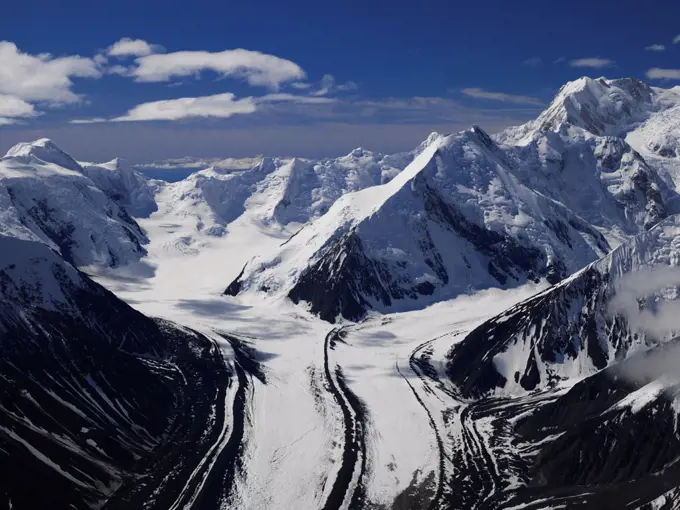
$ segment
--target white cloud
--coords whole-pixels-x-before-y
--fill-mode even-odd
[[[646,72],[646,76],[651,79],[663,79],[680,80],[680,69],[671,69],[655,68],[651,68]]]
[[[649,46],[645,47],[645,50],[648,51],[660,52],[665,51],[666,47],[664,45],[658,44],[654,44]]]
[[[676,36],[673,39],[673,43],[676,44],[680,43],[680,34]]]
[[[329,98],[305,96],[283,93],[268,94],[263,96],[237,99],[233,93],[224,93],[209,96],[195,97],[189,97],[145,103],[136,106],[122,116],[110,120],[115,121],[177,120],[194,117],[204,117],[227,118],[240,114],[250,114],[258,111],[258,105],[281,103],[314,104],[327,104],[335,101]],[[85,123],[81,120],[77,119],[71,123]]]
[[[340,84],[336,82],[335,76],[326,73],[322,78],[319,84],[320,88],[311,94],[315,96],[322,96],[337,92],[343,92],[357,90],[358,86],[355,82],[349,81]]]
[[[267,103],[288,102],[302,104],[325,104],[335,102],[335,99],[323,97],[305,96],[300,96],[292,94],[282,93],[277,93],[273,94],[268,94],[263,96],[252,98],[256,103]]]
[[[562,63],[566,61],[566,57],[562,56],[559,57],[553,61],[553,64],[557,64]]]
[[[107,63],[108,59],[105,55],[101,54],[98,54],[93,57],[93,61],[98,65],[103,65]]]
[[[226,118],[239,114],[248,114],[256,111],[256,106],[252,98],[236,99],[233,93],[224,93],[202,97],[190,97],[168,100],[162,100],[140,104],[128,111],[126,115],[111,120],[116,121],[177,120],[190,117],[211,117]]]
[[[534,97],[496,92],[492,92],[479,88],[466,88],[461,91],[465,96],[481,99],[489,100],[512,103],[521,104],[541,105],[544,103],[539,99]]]
[[[582,58],[570,61],[570,66],[573,67],[599,68],[610,67],[615,65],[615,61],[609,59],[597,57],[590,57],[588,58]]]
[[[162,46],[149,43],[143,40],[127,38],[123,38],[118,41],[108,48],[107,53],[108,56],[122,57],[131,56],[142,57],[165,50]]]
[[[627,273],[615,286],[616,293],[609,303],[609,310],[611,314],[620,314],[625,316],[632,329],[647,332],[658,338],[680,327],[680,300],[671,301],[655,300],[657,310],[651,310],[646,307],[640,308],[640,299],[648,298],[668,288],[680,285],[680,268],[660,265],[643,267],[635,272]],[[664,307],[670,307],[674,308],[674,313],[663,314]]]
[[[84,119],[74,119],[69,121],[69,123],[74,124],[90,124],[97,123],[106,122],[109,120],[108,119],[100,117],[94,117],[96,118]]]
[[[32,105],[14,96],[4,94],[0,94],[0,117],[6,118],[29,117],[33,117],[39,114]]]
[[[311,88],[312,85],[308,83],[304,82],[295,82],[290,84],[290,86],[296,89],[302,90]]]
[[[93,59],[77,56],[53,57],[49,54],[40,54],[36,56],[21,52],[14,43],[6,41],[0,41],[0,94],[12,95],[26,101],[45,101],[55,103],[71,103],[76,102],[81,98],[71,91],[72,84],[71,77],[82,77],[97,78],[102,75]]]
[[[276,90],[283,82],[305,79],[305,73],[300,66],[291,61],[268,54],[242,49],[236,49],[213,53],[205,51],[183,51],[165,54],[153,54],[136,58],[137,67],[131,73],[139,82],[163,82],[175,77],[195,75],[205,70],[210,70],[222,75],[246,79],[251,86],[266,86]]]
[[[132,69],[121,65],[115,65],[105,69],[105,70],[107,74],[125,76],[130,76]]]
[[[542,64],[542,59],[539,57],[531,57],[522,62],[522,64],[528,66],[532,67],[536,67]]]

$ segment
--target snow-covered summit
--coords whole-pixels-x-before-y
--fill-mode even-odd
[[[629,78],[610,80],[603,78],[595,79],[584,77],[564,85],[549,106],[537,119],[520,126],[509,128],[493,137],[508,151],[523,182],[529,186],[563,203],[573,211],[599,228],[613,246],[655,224],[673,210],[667,205],[677,198],[676,184],[659,171],[662,166],[650,161],[640,147],[647,146],[664,154],[672,154],[674,146],[671,123],[656,120],[675,117],[674,110],[680,103],[680,89],[664,89],[652,87],[638,80]],[[635,133],[649,125],[648,132],[656,134],[642,140]]]
[[[42,138],[33,142],[17,144],[8,150],[5,157],[10,158],[20,159],[28,163],[33,158],[46,163],[51,163],[63,168],[74,171],[81,171],[80,165],[70,156],[63,151],[51,140],[46,138]]]
[[[394,154],[383,154],[358,147],[345,156],[321,159],[264,157],[253,167],[246,169],[224,169],[212,167],[193,173],[182,181],[163,185],[163,199],[171,205],[168,214],[180,216],[184,222],[189,218],[194,218],[194,232],[180,232],[185,243],[189,235],[194,238],[196,234],[224,235],[228,232],[230,224],[247,212],[256,227],[280,230],[298,227],[325,214],[335,201],[345,194],[388,182],[398,175],[423,149],[442,136],[434,133],[420,146],[412,151]]]
[[[509,128],[497,135],[496,139],[501,143],[511,145],[526,143],[535,131],[547,131],[564,132],[568,126],[584,129],[593,135],[602,136],[623,136],[656,113],[680,104],[680,87],[665,89],[651,86],[634,78],[611,79],[582,77],[566,84],[560,89],[549,106],[537,119],[520,126]]]
[[[146,252],[142,246],[147,240],[144,233],[123,207],[112,200],[86,175],[78,163],[49,140],[42,139],[35,142],[15,145],[0,162],[0,200],[2,204],[3,232],[26,239],[39,240],[58,252],[68,261],[79,266],[92,265],[115,266],[138,260]]]
[[[82,173],[90,178],[95,184],[100,189],[112,200],[124,208],[134,217],[146,217],[158,209],[154,197],[154,193],[157,187],[150,182],[148,178],[133,168],[131,164],[122,158],[116,158],[106,163],[79,163],[82,169]]]
[[[477,289],[510,286],[544,277],[556,281],[608,251],[610,247],[599,232],[559,203],[526,187],[512,172],[504,151],[481,129],[475,127],[457,134],[439,138],[431,144],[404,170],[388,183],[345,195],[338,199],[326,214],[306,226],[273,254],[252,260],[239,278],[229,286],[228,293],[259,292],[309,302],[313,311],[332,321],[339,315],[352,319],[360,318],[367,310],[408,309]]]

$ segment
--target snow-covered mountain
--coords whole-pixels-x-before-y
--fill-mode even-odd
[[[80,165],[48,139],[42,139],[35,142],[19,144],[9,150],[6,156],[0,159],[0,200],[3,218],[1,228],[6,234],[13,235],[14,231],[22,232],[21,237],[38,239],[60,253],[67,260],[79,266],[95,264],[105,266],[119,266],[137,260],[146,253],[142,245],[148,241],[144,233],[122,205],[115,202],[90,179]]]
[[[670,158],[674,158],[675,122],[680,104],[680,87],[665,89],[650,86],[636,79],[593,79],[585,77],[562,86],[549,107],[535,120],[518,127],[509,128],[493,137],[508,148],[524,172],[523,179],[530,185],[557,199],[588,221],[602,229],[615,244],[638,232],[641,226],[648,228],[667,215],[670,202],[671,212],[677,212],[676,172],[665,170]]]
[[[635,78],[627,78],[610,80],[605,78],[593,79],[586,76],[566,84],[560,88],[550,106],[535,120],[518,127],[508,128],[497,136],[497,140],[503,144],[512,145],[526,143],[535,131],[560,131],[564,125],[580,128],[597,136],[611,136],[622,137],[656,114],[678,105],[680,101],[680,87],[665,89],[651,86]]]
[[[634,79],[607,80],[583,77],[562,87],[549,107],[535,120],[524,125],[508,129],[495,136],[496,141],[508,147],[522,173],[522,178],[528,185],[561,201],[574,212],[602,230],[614,245],[660,221],[667,213],[667,203],[677,197],[674,184],[663,180],[657,165],[648,161],[626,141],[629,134],[635,131],[643,122],[665,115],[667,111],[680,103],[680,90],[654,88]]]
[[[653,267],[674,268],[678,266],[680,249],[680,215],[674,215],[615,249],[604,257],[556,285],[479,326],[449,353],[448,373],[466,396],[480,396],[488,393],[515,394],[550,387],[569,379],[589,376],[626,357],[630,353],[658,343],[664,338],[651,338],[611,307],[610,302],[616,296],[621,280],[641,270],[642,280],[650,281],[654,275],[643,272]],[[655,293],[650,296],[639,296],[651,310],[659,306],[659,300],[677,298],[678,288],[673,279],[664,274],[663,279],[670,288],[661,294]]]
[[[167,463],[179,477],[189,449],[177,450],[177,445],[190,444],[192,449],[210,439],[214,419],[211,415],[212,398],[192,393],[195,386],[219,396],[220,378],[229,379],[220,356],[215,356],[213,344],[202,336],[144,316],[89,279],[41,242],[4,235],[0,235],[0,422],[0,505],[4,508],[98,508],[114,494],[128,502],[126,481],[143,477],[150,482],[160,474],[155,469]],[[169,508],[167,499],[157,508]]]
[[[418,307],[476,289],[510,286],[545,277],[556,282],[611,249],[601,233],[558,202],[525,186],[512,171],[512,161],[480,128],[474,128],[430,145],[411,165],[388,184],[344,196],[320,219],[304,228],[272,256],[250,261],[240,278],[228,288],[230,295],[247,291],[261,291],[311,303],[312,310],[331,321],[339,315],[356,320],[370,309],[381,310]]]
[[[164,193],[170,196],[178,215],[196,217],[196,231],[214,235],[222,235],[228,231],[228,225],[248,210],[252,212],[253,218],[265,226],[285,226],[289,224],[303,224],[324,214],[339,197],[347,193],[388,182],[409,164],[418,153],[441,136],[434,132],[421,146],[410,152],[386,155],[359,148],[342,157],[317,160],[298,158],[262,158],[258,164],[245,170],[211,167],[194,173],[182,181],[164,185]]]
[[[317,222],[307,226],[275,253],[254,259],[227,289],[228,294],[260,291],[310,303],[313,311],[329,321],[341,316],[356,320],[372,309],[382,311],[416,308],[466,292],[496,286],[510,286],[545,277],[555,282],[599,257],[614,246],[656,224],[668,214],[668,205],[678,193],[657,174],[656,170],[620,136],[656,112],[665,112],[679,97],[674,90],[653,89],[635,80],[595,80],[584,78],[563,86],[548,109],[535,121],[506,131],[492,139],[478,128],[425,143],[429,148],[391,183],[342,198]]]
[[[678,502],[677,495],[680,424],[680,346],[677,315],[680,284],[680,216],[674,215],[618,247],[606,256],[554,286],[522,302],[473,329],[448,352],[445,369],[454,393],[476,410],[479,423],[485,423],[485,441],[497,464],[504,465],[518,483],[501,483],[496,489],[496,508],[513,508],[568,501],[570,508],[673,508]]]
[[[127,161],[117,158],[105,163],[79,163],[84,174],[113,201],[125,209],[134,218],[147,217],[158,209],[154,198],[155,190],[159,184],[153,184],[142,174],[133,168]]]
[[[47,140],[17,145],[0,163],[0,508],[394,508],[464,509],[477,508],[678,508],[680,470],[680,347],[674,327],[680,289],[680,216],[677,212],[679,89],[653,89],[637,80],[581,79],[566,85],[538,120],[490,137],[478,126],[449,136],[434,134],[413,151],[389,156],[358,148],[340,159],[258,158],[254,166],[204,169],[175,184],[149,180],[122,161],[79,163]],[[136,308],[137,312],[78,270],[81,266]],[[228,281],[231,298],[218,295]],[[139,311],[182,323],[184,328]]]

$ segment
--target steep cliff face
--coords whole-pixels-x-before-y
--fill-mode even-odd
[[[680,216],[676,215],[666,219],[650,230],[628,241],[603,258],[549,289],[479,326],[451,351],[447,368],[448,374],[466,396],[477,397],[490,393],[517,394],[553,386],[565,380],[589,376],[624,358],[630,353],[654,344],[654,340],[630,325],[625,317],[612,309],[611,304],[620,283],[627,275],[653,267],[677,267],[680,244]],[[663,297],[674,299],[673,280],[668,280],[670,290],[656,299]],[[646,306],[654,306],[654,301],[649,301]],[[659,278],[650,273],[649,278]]]
[[[208,420],[209,407],[194,406],[195,416],[177,416],[189,411],[187,383],[211,386],[197,370],[200,365],[222,372],[221,358],[211,354],[212,343],[199,335],[147,318],[89,279],[40,242],[0,236],[0,376],[3,382],[0,386],[0,506],[12,508],[98,508],[131,477],[140,476],[152,459],[160,463],[165,457],[160,453],[170,439],[181,442],[194,419]],[[174,427],[177,419],[186,425]]]

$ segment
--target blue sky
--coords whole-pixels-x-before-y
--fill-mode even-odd
[[[314,156],[344,154],[358,145],[381,151],[409,150],[431,131],[455,131],[476,123],[491,132],[536,116],[563,82],[583,76],[634,76],[660,86],[680,85],[680,2],[582,1],[465,2],[433,1],[417,2],[352,1],[334,2],[264,1],[253,2],[82,2],[20,1],[3,6],[0,32],[0,94],[0,152],[19,141],[47,136],[81,159],[101,160],[121,155],[136,162],[183,157],[247,156],[256,154]]]

